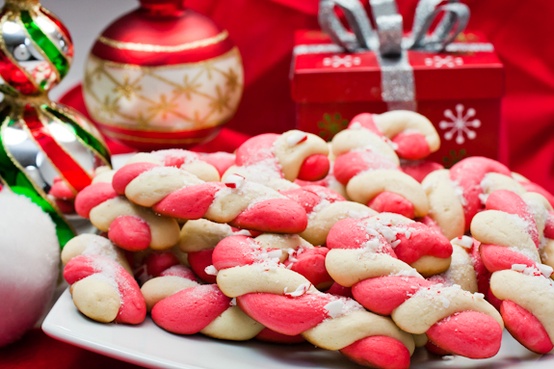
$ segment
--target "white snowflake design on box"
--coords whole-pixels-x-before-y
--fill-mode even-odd
[[[465,144],[466,137],[471,140],[475,139],[478,136],[475,130],[481,126],[481,121],[475,118],[476,112],[474,108],[468,108],[466,111],[463,104],[457,104],[454,111],[447,109],[444,111],[443,116],[448,120],[441,120],[439,123],[439,128],[445,131],[443,137],[447,140],[452,140],[455,136],[455,142],[460,145]]]
[[[439,56],[427,57],[423,60],[426,66],[431,66],[435,68],[443,68],[441,67],[453,68],[457,66],[463,65],[463,59],[460,57],[454,57],[449,55],[447,56]]]
[[[357,56],[348,55],[344,56],[339,56],[335,55],[331,57],[325,57],[323,60],[323,66],[329,67],[338,68],[342,66],[348,68],[353,66],[357,66],[361,64],[361,58]]]

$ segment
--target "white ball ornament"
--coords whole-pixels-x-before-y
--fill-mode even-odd
[[[59,275],[60,253],[60,246],[56,235],[55,226],[50,217],[37,205],[28,198],[14,193],[5,187],[0,190],[0,347],[7,345],[19,339],[39,322],[49,306],[55,291]]]

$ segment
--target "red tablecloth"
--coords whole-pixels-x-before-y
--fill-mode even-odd
[[[554,48],[547,43],[554,30],[554,2],[539,0],[465,0],[472,12],[469,28],[483,32],[494,45],[505,67],[506,79],[506,92],[502,107],[503,123],[506,133],[502,143],[503,151],[502,160],[512,168],[554,193]],[[208,151],[220,149],[229,150],[250,135],[268,131],[283,131],[294,127],[294,107],[289,90],[289,73],[294,30],[302,28],[317,28],[317,0],[188,0],[186,5],[209,16],[228,31],[242,53],[245,70],[245,90],[242,102],[234,118],[214,141],[203,148]],[[32,331],[19,341],[0,350],[0,368],[44,369],[135,367],[51,339],[38,330]],[[407,20],[405,27],[409,27],[416,0],[398,0],[399,7]],[[113,143],[114,152],[126,149]]]

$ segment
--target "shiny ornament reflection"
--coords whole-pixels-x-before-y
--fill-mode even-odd
[[[67,73],[73,58],[73,45],[68,31],[54,15],[40,5],[39,0],[7,0],[1,11],[0,26],[0,92],[4,93],[0,106],[0,184],[14,192],[29,197],[49,215],[55,224],[58,238],[62,247],[76,233],[68,218],[74,214],[72,202],[77,193],[91,183],[95,170],[101,166],[110,166],[110,153],[100,133],[81,114],[70,108],[49,100],[48,93]]]

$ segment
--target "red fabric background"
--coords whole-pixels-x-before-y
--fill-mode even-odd
[[[554,31],[554,2],[541,0],[466,0],[472,11],[469,29],[483,32],[494,45],[505,67],[506,91],[502,106],[504,134],[502,160],[513,169],[554,193],[554,49],[548,42]],[[317,28],[317,0],[188,0],[187,4],[192,8],[214,19],[221,27],[226,28],[242,53],[245,70],[245,94],[236,115],[223,132],[207,149],[232,149],[246,137],[231,130],[252,135],[270,131],[280,132],[294,127],[294,107],[289,90],[289,75],[293,34],[296,29]],[[19,341],[0,350],[0,368],[18,368],[49,369],[113,367],[130,368],[135,367],[50,339],[37,329],[31,332]],[[399,7],[406,20],[406,26],[410,26],[416,0],[398,0]]]

